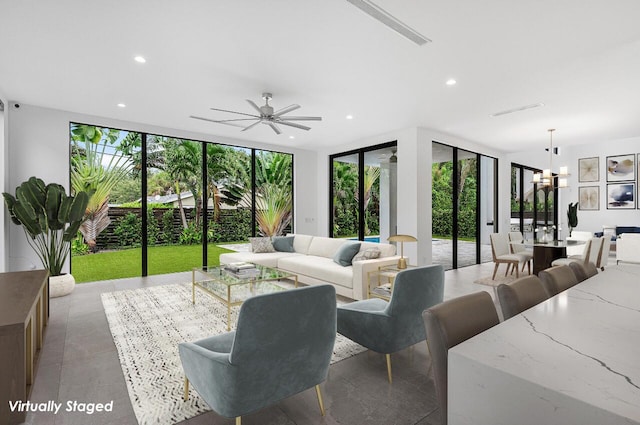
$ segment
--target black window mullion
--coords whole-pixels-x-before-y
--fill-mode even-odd
[[[364,240],[365,232],[365,223],[364,200],[364,196],[365,192],[364,187],[364,175],[365,171],[364,156],[364,152],[362,149],[358,154],[358,198],[359,196],[358,203],[359,218],[358,223],[358,240]]]
[[[256,228],[257,224],[256,215],[256,149],[252,147],[251,152],[251,206],[252,204],[251,211],[251,233],[252,237],[256,237]]]
[[[458,171],[459,167],[458,162],[458,149],[453,147],[452,158],[452,198],[452,203],[453,207],[452,216],[452,268],[457,270],[458,245],[458,232],[459,228],[458,223],[458,206],[459,199],[458,192],[459,184]]]
[[[480,233],[481,225],[481,203],[480,201],[482,193],[481,186],[481,155],[476,153],[476,221],[476,227],[475,231],[476,245],[476,264],[481,264],[481,231]]]
[[[208,230],[208,206],[207,163],[207,143],[203,141],[202,146],[201,159],[202,187],[202,201],[203,205],[202,212],[202,267],[208,266],[208,236],[207,238]],[[198,200],[195,200],[197,206]]]
[[[141,133],[141,190],[142,194],[141,199],[141,218],[142,228],[141,243],[142,275],[143,277],[148,276],[148,224],[147,209],[148,205],[147,196],[147,133]]]

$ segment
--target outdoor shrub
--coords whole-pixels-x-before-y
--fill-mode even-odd
[[[118,240],[119,246],[123,247],[136,246],[140,246],[141,238],[141,220],[135,213],[127,213],[124,217],[119,220],[114,230],[114,233]]]
[[[174,237],[173,214],[173,209],[165,211],[162,215],[162,231],[160,235],[160,240],[165,244],[170,244],[174,243],[175,238]]]
[[[77,256],[84,255],[89,253],[89,246],[84,242],[84,238],[82,233],[78,232],[77,237],[72,240],[71,245],[71,250],[72,256]]]
[[[148,245],[155,245],[157,242],[160,235],[160,230],[157,219],[156,219],[152,209],[147,209],[147,237]]]
[[[188,224],[188,226],[186,229],[182,229],[182,231],[179,237],[179,245],[187,245],[198,244],[202,243],[202,231],[200,227],[195,225],[193,221]]]

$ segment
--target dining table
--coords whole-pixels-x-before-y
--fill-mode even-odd
[[[448,356],[448,424],[453,425],[486,425],[595,424],[619,425],[640,424],[640,265],[616,265],[607,267],[604,271],[485,331],[450,349]]]
[[[584,244],[584,241],[568,240],[570,241],[562,240],[541,241],[537,240],[525,240],[520,243],[529,248],[533,248],[533,272],[536,276],[541,271],[551,267],[553,261],[559,258],[563,258],[567,257],[566,248],[569,246]]]

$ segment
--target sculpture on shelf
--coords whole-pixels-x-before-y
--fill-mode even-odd
[[[578,209],[579,202],[574,203],[570,203],[568,206],[567,214],[569,230],[569,237],[571,237],[572,232],[573,228],[577,227],[578,223],[577,211]]]

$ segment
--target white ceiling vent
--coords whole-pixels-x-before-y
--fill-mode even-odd
[[[386,26],[392,29],[420,46],[432,41],[405,24],[371,1],[369,0],[346,0]]]
[[[537,103],[535,104],[527,105],[511,109],[490,114],[490,117],[495,117],[512,113],[522,111],[539,107],[545,106],[544,103]]]

